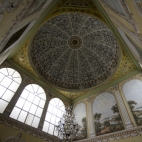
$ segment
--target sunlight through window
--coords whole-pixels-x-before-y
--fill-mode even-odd
[[[0,113],[3,113],[8,104],[11,100],[18,88],[21,83],[21,79],[22,81],[20,74],[16,71],[14,69],[8,68],[4,68],[0,69]]]
[[[46,99],[46,96],[44,91],[39,85],[33,84],[31,84],[27,86],[26,87],[22,93],[15,106],[13,110],[10,115],[10,117],[11,117],[36,128],[37,128],[40,120],[45,103]]]
[[[63,103],[60,99],[56,98],[53,98],[49,103],[49,105],[47,111],[45,120],[43,128],[43,132],[44,131],[48,133],[53,135],[57,135],[55,128],[55,124],[56,126],[60,120],[61,119],[63,114],[65,111],[65,107]]]

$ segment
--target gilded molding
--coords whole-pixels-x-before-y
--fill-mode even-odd
[[[37,76],[33,69],[32,68],[29,62],[28,53],[28,43],[26,42],[16,53],[13,57],[12,60],[18,64],[23,67],[30,72],[36,76]]]

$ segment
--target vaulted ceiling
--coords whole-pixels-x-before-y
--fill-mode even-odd
[[[108,7],[105,1],[91,0],[61,0],[57,2],[53,1],[48,5],[42,9],[39,7],[31,11],[27,11],[21,22],[21,25],[28,22],[30,18],[28,17],[36,17],[36,13],[39,17],[38,19],[28,32],[15,47],[15,48],[11,53],[9,57],[9,61],[23,70],[30,76],[40,79],[47,87],[49,89],[54,92],[58,92],[57,97],[59,93],[60,95],[72,100],[74,102],[80,99],[94,94],[94,93],[102,91],[108,87],[118,83],[124,79],[129,77],[141,71],[136,58],[132,54],[128,48],[126,44],[118,32],[117,29],[116,23],[111,21],[113,18],[110,21],[111,16],[105,9],[113,10],[109,13],[115,14],[114,10]],[[121,23],[125,23],[123,19]],[[46,3],[42,3],[43,5]],[[136,43],[138,46],[140,45]]]

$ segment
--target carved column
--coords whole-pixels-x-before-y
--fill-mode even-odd
[[[6,108],[3,114],[6,116],[9,116],[11,113],[14,107],[20,96],[24,89],[27,84],[27,83],[29,80],[29,78],[28,77],[24,77],[23,76],[22,81],[20,85],[15,93],[13,97]]]
[[[126,106],[125,105],[124,101],[121,94],[119,90],[119,86],[117,85],[115,86],[114,87],[114,91],[116,98],[117,102],[121,115],[122,118],[124,123],[125,128],[128,129],[135,126],[134,122],[135,124],[135,122],[131,120],[131,117],[130,117]]]
[[[44,123],[46,115],[46,114],[48,107],[50,99],[51,93],[49,92],[45,93],[47,94],[46,99],[45,106],[44,106],[42,114],[40,120],[39,124],[38,129],[42,130]]]
[[[93,115],[92,102],[93,101],[88,101],[87,106],[87,118],[88,116],[87,121],[87,127],[88,133],[88,137],[95,137],[96,136],[95,131],[95,125]]]

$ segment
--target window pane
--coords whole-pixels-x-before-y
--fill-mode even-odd
[[[60,110],[64,112],[65,112],[65,107],[63,105],[61,108],[60,106]]]
[[[60,110],[58,110],[57,115],[58,117],[62,117],[62,114]]]
[[[26,100],[26,104],[25,102],[23,109],[26,111],[30,111],[29,110],[31,106],[31,103],[27,101]]]
[[[51,114],[47,112],[45,120],[49,122],[50,122]]]
[[[16,91],[19,85],[19,84],[13,81],[11,85],[10,84],[9,89],[13,91],[14,93]]]
[[[53,107],[50,103],[48,107],[48,112],[51,112],[52,114],[52,111]]]
[[[60,120],[60,118],[56,117],[56,121],[55,125],[58,125],[58,123]]]
[[[45,103],[45,101],[41,99],[39,105],[42,109],[43,108]]]
[[[51,119],[51,123],[54,124],[55,124],[56,116],[52,115]]]
[[[29,112],[33,114],[35,114],[36,110],[37,110],[37,106],[33,104],[32,105]]]
[[[15,77],[19,78],[20,76],[20,75],[16,70],[13,75],[13,77]]]
[[[7,68],[8,74],[11,76],[13,76],[14,72],[16,72],[16,71],[10,68]]]
[[[0,97],[3,95],[6,90],[6,88],[0,85]]]
[[[2,96],[3,99],[9,102],[13,96],[14,94],[15,93],[9,90],[6,90],[5,94]]]
[[[49,133],[53,135],[54,125],[50,124],[48,132]]]
[[[54,98],[54,104],[55,102],[54,106],[59,106],[59,101],[61,101],[57,98]]]
[[[5,75],[8,75],[7,68],[2,68],[1,70],[0,68],[0,72]]]
[[[12,82],[12,80],[10,78],[6,77],[5,77],[0,84],[1,84],[6,87],[8,88],[9,86]]]
[[[39,104],[40,98],[36,96],[34,99],[33,103],[37,105]]]
[[[18,118],[19,121],[24,122],[26,118],[27,114],[27,112],[23,111],[22,110]]]
[[[59,107],[62,107],[64,105],[62,101],[60,99],[59,101]]]
[[[18,116],[20,112],[20,109],[16,107],[15,106],[10,115],[10,117],[11,117],[15,119],[17,119]]]
[[[55,99],[55,98],[51,100],[50,103],[51,105],[56,106],[54,99]]]
[[[36,116],[41,117],[41,116],[43,109],[42,109],[38,107],[37,111],[36,112]]]
[[[52,112],[55,116],[57,113],[58,108],[57,110],[57,108],[53,107],[53,112]]]
[[[38,96],[44,100],[46,100],[46,98],[45,93],[43,93]]]
[[[37,93],[40,94],[44,93],[44,90],[40,87],[39,86]]]
[[[1,82],[3,78],[4,80],[5,74],[4,76],[1,72],[0,74],[0,82]]]
[[[20,84],[22,80],[21,78],[13,78],[15,82],[19,83]]]
[[[48,132],[49,123],[45,121],[43,126],[43,130],[44,132]]]
[[[33,123],[32,126],[36,128],[38,127],[39,121],[40,119],[38,117],[34,117]]]
[[[30,93],[27,100],[31,102],[33,102],[34,97],[35,95],[31,93]]]
[[[26,99],[28,96],[29,92],[30,91],[24,90],[21,95],[21,97]]]
[[[25,123],[29,125],[31,125],[34,117],[34,115],[30,114],[28,114],[27,118]]]
[[[39,87],[38,85],[34,84],[32,85],[34,92],[37,92]]]
[[[16,104],[17,107],[22,108],[25,102],[25,100],[21,98],[19,98]]]
[[[29,92],[34,93],[34,91],[31,85],[27,85],[29,86],[26,86],[26,90],[31,91]]]
[[[0,99],[0,113],[3,113],[8,104],[8,103],[3,100]]]
[[[54,134],[56,136],[58,136],[58,134],[55,127]]]

